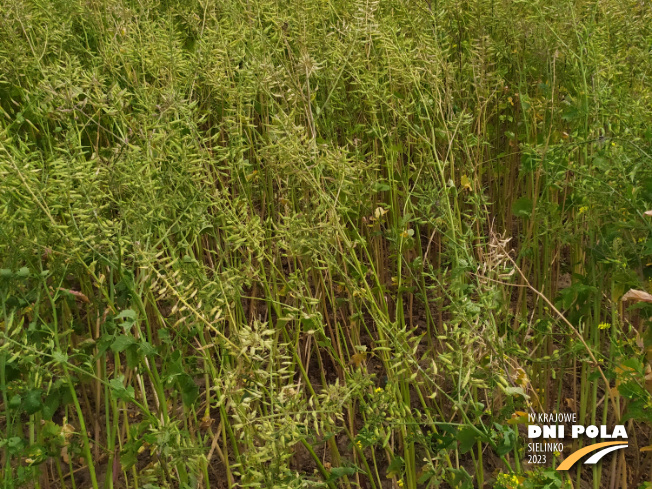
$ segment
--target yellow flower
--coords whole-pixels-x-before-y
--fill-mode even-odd
[[[397,481],[397,485],[400,487],[403,487],[404,483],[403,483],[402,479],[400,479]]]
[[[587,206],[583,206],[579,208],[579,214],[582,214],[588,210],[588,207]]]
[[[598,328],[602,330],[607,329],[609,329],[611,326],[612,325],[606,322],[603,322],[598,325]]]
[[[518,476],[501,473],[497,477],[496,482],[507,489],[515,489],[520,486],[520,480]]]
[[[379,393],[383,392],[383,388],[382,387],[378,387],[375,389],[375,393]]]

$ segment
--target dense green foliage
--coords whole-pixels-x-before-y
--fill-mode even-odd
[[[652,478],[652,439],[652,336],[647,302],[620,300],[628,289],[649,290],[652,275],[652,146],[652,11],[648,0],[553,1],[441,0],[305,0],[297,2],[264,0],[5,0],[0,11],[0,476],[4,487],[139,488],[188,487],[471,488],[645,487]],[[582,423],[626,424],[631,446],[600,465],[562,474],[552,469],[563,453],[541,467],[527,464],[522,412],[576,411]]]

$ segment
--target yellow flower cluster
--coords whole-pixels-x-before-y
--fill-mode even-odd
[[[502,486],[507,489],[516,489],[520,484],[519,478],[515,475],[511,475],[502,473],[497,476],[496,481],[498,485]]]

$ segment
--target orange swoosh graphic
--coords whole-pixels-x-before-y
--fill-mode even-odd
[[[623,441],[616,441],[612,442],[604,442],[590,445],[583,448],[577,451],[572,454],[567,458],[555,469],[559,471],[564,470],[569,470],[579,459],[588,454],[592,452],[609,446],[618,445],[627,445],[627,442]]]

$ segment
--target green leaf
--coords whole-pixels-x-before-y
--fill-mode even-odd
[[[25,444],[22,438],[18,437],[11,437],[7,439],[0,442],[0,448],[2,445],[6,445],[8,453],[14,455],[19,453],[24,448]]]
[[[195,402],[199,395],[199,388],[195,383],[190,375],[184,373],[177,376],[177,381],[181,395],[183,403],[186,407],[190,406]]]
[[[563,121],[571,121],[578,118],[581,114],[577,107],[571,106],[569,106],[563,113],[561,117]]]
[[[641,362],[638,358],[633,357],[631,358],[625,359],[625,360],[621,362],[621,369],[624,367],[628,368],[642,375],[643,375],[643,366]]]
[[[441,450],[450,448],[452,444],[456,441],[455,435],[450,433],[445,430],[442,430],[442,434],[437,433],[433,433],[431,438],[432,440],[431,444],[432,444],[434,450]]]
[[[391,462],[387,468],[386,475],[388,478],[395,477],[400,477],[403,471],[405,464],[404,459],[399,456],[393,458]]]
[[[119,353],[124,351],[132,345],[136,344],[136,340],[132,336],[124,335],[118,335],[115,339],[111,345],[111,350],[116,353]]]
[[[427,482],[436,475],[433,471],[425,471],[419,478],[417,481],[418,484],[424,484]]]
[[[42,389],[32,389],[26,393],[23,402],[23,407],[27,414],[31,415],[36,413],[41,410],[42,406]]]
[[[499,431],[502,435],[500,441],[496,447],[496,452],[499,456],[503,456],[512,451],[517,443],[517,439],[515,431],[513,429],[496,424],[497,430],[500,426]]]
[[[137,314],[134,310],[130,309],[126,309],[122,311],[114,318],[117,319],[129,319],[134,320],[137,318]]]
[[[331,482],[345,476],[351,476],[356,475],[357,469],[353,467],[336,467],[331,469],[330,474],[329,481]]]
[[[21,373],[18,367],[13,364],[14,363],[10,363],[5,365],[5,381],[8,383],[21,377]]]
[[[377,192],[388,191],[390,190],[390,186],[386,183],[382,182],[377,182],[372,185],[373,190]]]
[[[521,197],[514,202],[512,206],[512,211],[515,217],[527,218],[530,217],[533,209],[533,205],[532,200],[526,197]]]
[[[593,165],[598,169],[602,171],[606,171],[609,170],[610,166],[609,160],[601,156],[595,156],[593,159]]]
[[[128,347],[125,351],[126,358],[127,362],[127,366],[132,369],[137,367],[140,361],[139,354],[139,347],[136,342]]]
[[[473,427],[467,426],[460,430],[457,435],[457,438],[460,443],[459,449],[461,454],[467,453],[469,451],[473,448],[478,439],[482,437]]]
[[[521,160],[521,165],[524,172],[530,173],[536,170],[540,163],[540,159],[539,155],[532,151],[522,153]]]
[[[22,402],[22,398],[19,394],[15,394],[10,398],[9,403],[9,407],[13,409],[19,408]]]
[[[118,399],[126,401],[130,401],[134,400],[135,392],[132,386],[125,387],[123,384],[124,376],[120,376],[119,378],[115,378],[110,381],[109,385],[113,393],[116,397]]]
[[[508,386],[501,389],[505,392],[506,395],[510,396],[514,396],[518,395],[522,396],[526,399],[529,399],[529,397],[525,392],[522,387],[518,387]]]
[[[542,474],[545,478],[548,483],[545,487],[552,489],[559,489],[562,485],[561,474],[553,469],[547,469],[542,472]]]
[[[43,404],[42,415],[45,420],[51,420],[54,414],[59,407],[61,400],[61,395],[58,389],[54,390],[47,395]]]
[[[120,465],[123,471],[125,471],[129,469],[137,463],[137,450],[126,450],[121,452],[119,462],[120,460]]]
[[[26,267],[21,267],[16,273],[16,277],[23,278],[28,277],[30,274],[29,269]]]
[[[452,476],[450,480],[450,486],[459,489],[470,489],[473,487],[472,482],[472,478],[464,468],[458,469],[448,469]]]
[[[157,352],[156,348],[152,346],[149,342],[145,341],[144,341],[139,344],[139,349],[143,356],[149,357],[153,356],[157,354]]]

